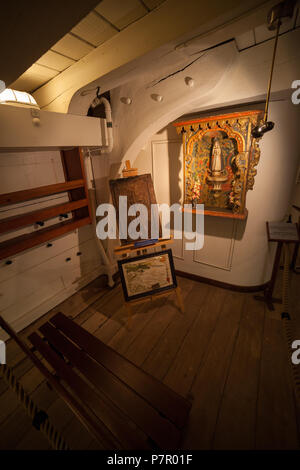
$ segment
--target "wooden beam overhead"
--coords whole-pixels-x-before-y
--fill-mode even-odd
[[[267,3],[260,0],[248,0],[242,3],[238,0],[229,0],[225,2],[213,0],[203,8],[203,4],[197,0],[167,0],[157,8],[133,23],[128,27],[116,34],[109,40],[98,46],[83,58],[39,88],[33,95],[42,109],[67,113],[72,97],[77,90],[111,72],[165,44],[176,40],[193,31],[202,31],[207,36],[210,30],[205,29],[211,24],[215,25],[211,30],[215,31],[218,26],[229,24],[235,18],[240,18],[249,14]],[[96,10],[100,10],[101,5]]]
[[[1,6],[0,25],[0,54],[2,66],[0,79],[4,81],[8,86],[19,77],[60,39],[68,32],[99,3],[99,0],[54,0],[48,1],[31,0],[24,2],[6,2]]]

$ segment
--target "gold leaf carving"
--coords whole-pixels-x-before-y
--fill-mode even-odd
[[[244,174],[246,170],[246,152],[240,152],[235,158],[235,163],[237,170],[235,173],[235,177],[232,181],[232,190],[229,197],[229,201],[231,206],[234,213],[239,213],[241,209],[242,205],[242,195],[243,186],[242,182],[244,178]]]
[[[256,165],[257,166],[258,164],[260,159],[260,155],[259,140],[261,139],[253,139],[251,152],[249,166],[246,189],[249,190],[253,190],[255,177],[257,173]]]

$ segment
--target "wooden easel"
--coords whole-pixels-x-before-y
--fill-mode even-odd
[[[126,308],[128,316],[128,322],[129,326],[131,325],[131,321],[133,314],[132,306],[136,304],[142,303],[148,300],[151,302],[157,298],[170,295],[173,291],[175,291],[178,307],[181,313],[184,313],[184,305],[180,287],[178,285],[176,288],[168,290],[167,292],[160,293],[151,295],[138,300],[134,300],[126,302],[125,303]]]
[[[160,238],[156,243],[147,246],[139,247],[135,247],[133,243],[125,246],[119,246],[114,249],[115,255],[124,258],[131,257],[132,255],[137,256],[143,254],[147,254],[149,249],[154,249],[157,247],[161,247],[161,249],[165,249],[167,244],[173,243],[173,238],[167,239]],[[178,307],[181,313],[184,313],[184,304],[182,296],[180,287],[178,286],[164,292],[160,292],[156,294],[152,294],[144,297],[140,299],[125,301],[125,306],[127,311],[128,317],[128,323],[130,326],[133,313],[132,309],[133,305],[138,304],[144,302],[148,300],[151,302],[156,298],[170,295],[174,291],[175,291]]]
[[[144,246],[136,247],[134,243],[123,246],[116,247],[114,250],[115,255],[119,257],[126,258],[132,256],[132,255],[137,256],[148,253],[148,250],[158,248],[156,247],[161,247],[161,249],[165,249],[167,244],[174,243],[172,238],[167,239],[159,238],[157,242]],[[168,296],[171,292],[175,291],[176,296],[179,310],[184,314],[184,305],[181,293],[181,288],[178,286],[164,292],[160,292],[156,294],[152,294],[139,299],[125,301],[125,304],[128,315],[128,321],[130,325],[132,317],[132,306],[146,301],[147,300],[151,301],[155,298],[163,296]],[[122,171],[122,177],[126,178],[138,175],[138,168],[132,168],[129,160],[125,160],[125,167]]]
[[[126,160],[125,163],[125,167],[122,171],[122,177],[124,178],[128,177],[135,176],[138,174],[138,169],[136,168],[132,168],[131,165],[130,160]]]

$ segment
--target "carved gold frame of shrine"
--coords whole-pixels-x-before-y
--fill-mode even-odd
[[[254,180],[257,173],[257,166],[260,158],[259,139],[252,138],[251,133],[252,128],[261,122],[263,113],[256,110],[215,116],[174,123],[178,134],[182,135],[184,160],[183,164],[184,176],[184,203],[186,204],[191,202],[187,193],[187,184],[191,175],[192,170],[189,164],[192,158],[193,148],[196,142],[201,142],[202,137],[214,131],[223,131],[228,137],[228,139],[233,139],[236,143],[238,153],[234,157],[235,170],[234,175],[231,181],[231,190],[228,196],[228,207],[224,208],[210,207],[205,207],[204,214],[233,218],[244,219],[247,217],[246,200],[246,194],[248,190],[252,190],[254,186]]]

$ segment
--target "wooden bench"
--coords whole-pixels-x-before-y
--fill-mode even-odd
[[[179,447],[183,429],[186,423],[191,405],[189,401],[177,394],[168,387],[148,374],[61,313],[58,313],[39,328],[39,332],[32,333],[28,338],[33,347],[50,364],[50,369],[25,345],[1,317],[0,324],[18,343],[46,378],[51,387],[55,389],[94,437],[107,449],[175,449]]]

